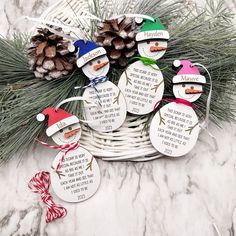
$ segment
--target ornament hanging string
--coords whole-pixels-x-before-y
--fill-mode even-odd
[[[154,106],[153,110],[157,110],[156,109],[160,102],[161,103],[163,101],[169,101],[174,102],[178,104],[183,104],[187,106],[192,107],[194,110],[196,107],[197,106],[188,101],[184,99],[180,98],[172,99],[174,98],[164,98],[156,102],[156,104]]]
[[[56,30],[51,27],[46,26],[48,25],[51,25],[57,27],[59,27],[65,30],[70,30],[68,31],[74,32],[75,35],[80,38],[84,38],[85,37],[82,31],[78,28],[72,27],[63,23],[57,23],[53,21],[45,20],[44,20],[40,18],[34,18],[27,16],[23,16],[22,19],[25,19],[29,21],[37,22],[41,24],[46,28],[53,31],[53,33],[55,33],[62,37],[67,38],[71,40],[75,40],[77,39],[69,35],[65,34],[62,33]]]
[[[63,162],[66,155],[69,151],[77,149],[80,145],[80,143],[78,142],[74,142],[69,144],[61,145],[57,145],[59,146],[49,144],[38,138],[35,139],[35,140],[45,146],[53,149],[62,151],[63,153],[55,169],[53,166],[53,168],[55,171],[56,172],[58,171],[62,163]]]
[[[206,112],[204,121],[201,126],[205,129],[207,130],[208,128],[209,119],[210,107],[212,92],[212,79],[210,74],[207,68],[201,64],[199,63],[193,63],[193,66],[199,66],[203,68],[207,73],[210,80],[210,88],[206,104]],[[170,99],[166,98],[159,101],[155,104],[154,109],[155,110],[159,103],[164,100],[175,101],[175,103],[177,99],[177,103],[182,103],[186,105],[188,103],[193,104],[183,99],[178,98],[174,99]],[[213,136],[210,133],[208,134],[211,136]],[[192,104],[191,106],[193,106]]]
[[[80,144],[78,143],[80,142],[75,142],[68,144],[56,146],[57,145],[51,145],[45,142],[41,139],[40,138],[36,138],[35,140],[45,146],[54,149],[58,150],[63,151],[62,157],[60,159],[56,167],[57,168],[52,168],[56,171],[54,172],[57,172],[61,165],[64,159],[64,158],[69,151],[73,150],[78,148]],[[92,106],[93,107],[98,105],[92,102],[87,101],[87,99],[83,97],[79,96],[78,97],[74,97],[68,98],[62,101],[56,105],[55,110],[56,111],[64,104],[68,102],[75,101],[86,101],[88,104],[88,106]],[[85,123],[93,122],[94,121],[80,120],[81,121]]]
[[[203,68],[207,73],[210,81],[210,88],[209,93],[207,98],[206,107],[206,112],[204,121],[200,124],[200,127],[205,130],[208,134],[213,140],[215,148],[216,151],[217,149],[217,144],[215,136],[213,134],[212,135],[208,129],[209,120],[210,106],[212,94],[212,87],[213,87],[212,83],[212,79],[210,74],[207,68],[201,64],[199,63],[193,63],[193,66],[199,66]],[[194,109],[195,109],[196,105],[193,104],[186,100],[179,98],[174,99],[168,98],[158,101],[154,106],[154,110],[156,109],[158,105],[161,101],[166,100],[172,101],[177,103],[181,103],[185,105],[190,106]]]
[[[43,19],[43,17],[39,18],[35,18],[27,16],[24,16],[19,19],[25,19],[29,21],[37,22],[43,25],[43,27],[44,27],[64,38],[67,38],[74,41],[80,38],[86,39],[85,35],[84,34],[79,28],[79,27],[76,28],[64,23],[60,23]],[[142,14],[130,13],[126,13],[128,14],[124,14],[116,16],[111,17],[110,20],[115,19],[117,19],[124,16],[127,17],[133,17],[135,18],[137,22],[141,20],[139,19],[144,19],[149,20],[154,22],[155,21],[152,17]],[[82,19],[99,21],[103,21],[103,20],[94,15],[89,12],[85,11],[83,11],[84,15],[74,16],[73,19],[82,20]],[[49,25],[59,27],[65,30],[69,30],[75,34],[77,38],[73,37],[72,36],[68,34],[64,34],[48,26]],[[45,15],[49,12],[49,8],[47,12],[45,12]],[[54,9],[58,4],[59,3],[56,3]],[[73,11],[72,9],[72,13],[74,13]],[[70,15],[68,15],[69,19]],[[62,13],[66,14],[65,12]],[[18,18],[17,23],[19,20]]]
[[[81,97],[82,96],[78,96],[76,97],[72,97],[65,99],[59,103],[58,104],[55,108],[56,112],[59,108],[59,107],[68,102],[77,101],[84,101],[87,105],[89,107],[95,107],[99,106],[95,103],[91,101],[88,101],[87,98]],[[86,123],[91,123],[95,121],[91,120],[84,120],[80,119],[81,122]]]
[[[151,67],[155,70],[159,71],[163,71],[167,69],[169,67],[167,66],[166,66],[160,69],[159,67],[159,69],[153,66],[154,65],[158,64],[156,63],[158,62],[154,59],[146,57],[138,56],[137,57],[133,57],[127,62],[131,63],[133,61],[137,59],[141,61],[143,64]]]
[[[202,124],[203,128],[208,129],[209,120],[210,106],[212,94],[212,87],[213,87],[212,83],[212,79],[210,74],[207,68],[203,65],[199,63],[193,63],[193,66],[199,66],[203,68],[207,73],[210,81],[210,88],[209,93],[207,99],[206,106],[206,110],[205,119],[203,123]]]
[[[208,135],[212,138],[213,142],[214,142],[215,150],[217,150],[217,142],[215,136],[209,131],[208,126],[209,122],[210,108],[212,93],[212,89],[213,87],[212,82],[212,78],[210,73],[207,68],[203,65],[199,63],[193,63],[193,66],[199,66],[203,68],[205,70],[208,75],[210,82],[210,86],[209,93],[207,98],[206,107],[205,119],[204,120],[200,125],[200,127],[206,131]]]
[[[39,193],[43,202],[47,207],[46,214],[46,223],[49,223],[55,220],[63,217],[67,215],[67,211],[64,207],[60,205],[56,205],[54,201],[53,202],[52,197],[49,192],[50,182],[51,184],[50,178],[50,174],[51,173],[42,171],[38,173],[29,181],[28,186],[34,193]]]
[[[73,88],[78,89],[82,89],[90,87],[95,88],[96,91],[96,87],[95,87],[97,84],[105,82],[109,80],[110,79],[106,76],[101,76],[99,77],[98,77],[91,79],[90,83],[88,85],[84,86],[78,86]]]
[[[47,28],[48,29],[54,33],[64,38],[67,38],[74,41],[75,40],[76,40],[79,38],[86,38],[82,30],[81,31],[79,27],[73,27],[67,24],[63,23],[54,22],[54,21],[45,20],[41,18],[33,18],[28,16],[24,16],[19,19],[25,19],[29,21],[37,22],[43,25],[43,27]],[[78,16],[74,17],[77,19],[81,19],[94,20],[101,21],[101,19],[95,16],[88,12],[86,16]],[[77,38],[70,36],[72,35],[66,34],[65,34],[56,30],[51,27],[47,26],[49,25],[62,28],[62,29],[67,30],[74,33],[75,34]]]
[[[117,19],[124,16],[126,17],[130,17],[138,19],[145,19],[149,20],[153,22],[155,21],[153,18],[153,17],[146,15],[142,14],[130,13],[123,13],[125,14],[110,17],[109,20]]]
[[[101,99],[99,95],[99,93],[96,87],[97,84],[102,83],[103,83],[109,80],[110,79],[106,76],[101,76],[91,79],[90,83],[88,85],[84,86],[78,86],[73,88],[76,89],[82,89],[86,88],[91,87],[95,89],[96,95],[98,99],[100,107],[102,107],[101,103]]]

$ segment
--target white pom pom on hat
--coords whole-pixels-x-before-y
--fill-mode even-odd
[[[135,20],[136,23],[139,24],[143,23],[144,19],[140,17],[136,17]]]
[[[57,111],[55,108],[56,107],[47,107],[40,113],[36,116],[36,119],[39,121],[43,121],[47,118],[48,128],[46,129],[46,133],[48,137],[50,137],[61,129],[68,126],[79,122],[80,120],[75,116],[59,108]]]
[[[177,68],[181,66],[181,61],[179,60],[174,60],[173,65],[173,66]]]
[[[68,51],[70,52],[74,52],[75,51],[75,47],[71,42],[68,46]]]
[[[41,113],[39,113],[38,115],[37,113],[36,119],[41,122],[45,120],[45,115]]]

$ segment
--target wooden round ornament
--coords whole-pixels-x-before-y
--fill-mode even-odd
[[[126,100],[127,106],[127,111],[133,114],[140,115],[144,115],[149,113],[153,111],[153,107],[157,101],[162,99],[164,91],[164,81],[163,76],[158,66],[154,64],[155,65],[144,65],[142,61],[137,61],[132,64],[124,71],[119,80],[118,86],[124,95]]]
[[[81,130],[80,121],[77,116],[71,114],[60,108],[60,106],[67,102],[79,100],[84,100],[80,97],[73,97],[64,100],[55,107],[49,107],[44,109],[37,117],[38,121],[43,121],[47,116],[48,125],[46,132],[47,136],[51,137],[58,146],[51,145],[41,140],[37,140],[41,143],[46,146],[60,151],[55,158],[52,164],[50,174],[52,187],[56,195],[66,202],[78,202],[83,201],[91,197],[98,189],[100,182],[100,172],[99,167],[95,159],[90,152],[80,146],[79,141],[81,134]]]
[[[105,81],[107,82],[100,83],[96,85],[96,89],[91,87],[86,88],[83,94],[83,97],[91,101],[92,100],[99,105],[96,107],[89,107],[85,105],[85,116],[87,120],[92,121],[87,124],[93,129],[100,132],[107,132],[115,130],[119,128],[124,122],[127,114],[126,103],[125,99],[120,89],[116,85],[109,81]]]
[[[168,156],[177,157],[182,156],[189,152],[195,145],[198,138],[200,128],[198,118],[195,112],[192,107],[187,106],[183,104],[179,104],[172,102],[162,107],[159,111],[157,111],[151,123],[150,128],[150,138],[151,142],[155,148],[157,150],[161,153]]]
[[[65,155],[64,160],[59,168],[56,172],[56,167],[60,159],[64,152],[59,152],[55,158],[52,164],[51,171],[51,181],[52,187],[57,196],[63,200],[67,202],[80,202],[86,200],[95,194],[100,184],[100,172],[99,167],[95,158],[85,149],[81,147],[78,148],[70,151]]]

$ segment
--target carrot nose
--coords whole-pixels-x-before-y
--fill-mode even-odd
[[[166,47],[156,46],[151,46],[150,49],[151,52],[161,51],[166,50]]]
[[[66,139],[74,135],[80,131],[80,128],[73,130],[64,134],[64,138],[66,138]]]
[[[194,94],[203,93],[203,90],[198,90],[190,89],[186,89],[185,92],[187,94]]]
[[[96,71],[102,68],[107,64],[108,64],[108,60],[107,62],[104,62],[93,66],[93,69]]]

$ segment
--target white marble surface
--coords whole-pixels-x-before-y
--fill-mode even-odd
[[[68,210],[68,215],[64,218],[49,224],[45,224],[45,207],[39,201],[39,196],[29,191],[27,184],[32,175],[41,170],[48,170],[56,152],[40,146],[35,151],[29,150],[21,162],[16,158],[0,168],[0,198],[1,202],[0,211],[0,236],[19,235],[42,235],[73,236],[77,235],[85,236],[216,236],[212,226],[213,221],[217,224],[222,236],[233,236],[236,225],[236,144],[236,127],[225,123],[222,130],[211,126],[212,133],[216,136],[218,149],[216,151],[212,141],[206,133],[201,134],[197,145],[193,151],[185,157],[176,159],[161,159],[144,163],[110,163],[99,161],[102,179],[100,188],[92,198],[85,202],[77,204],[62,203]],[[23,0],[1,0],[0,5],[0,31],[2,35],[10,34],[19,27],[28,28],[29,25],[18,23],[13,25],[21,15],[39,15],[47,6],[56,1],[39,0],[35,1]],[[53,195],[56,202],[61,202],[57,197]]]

